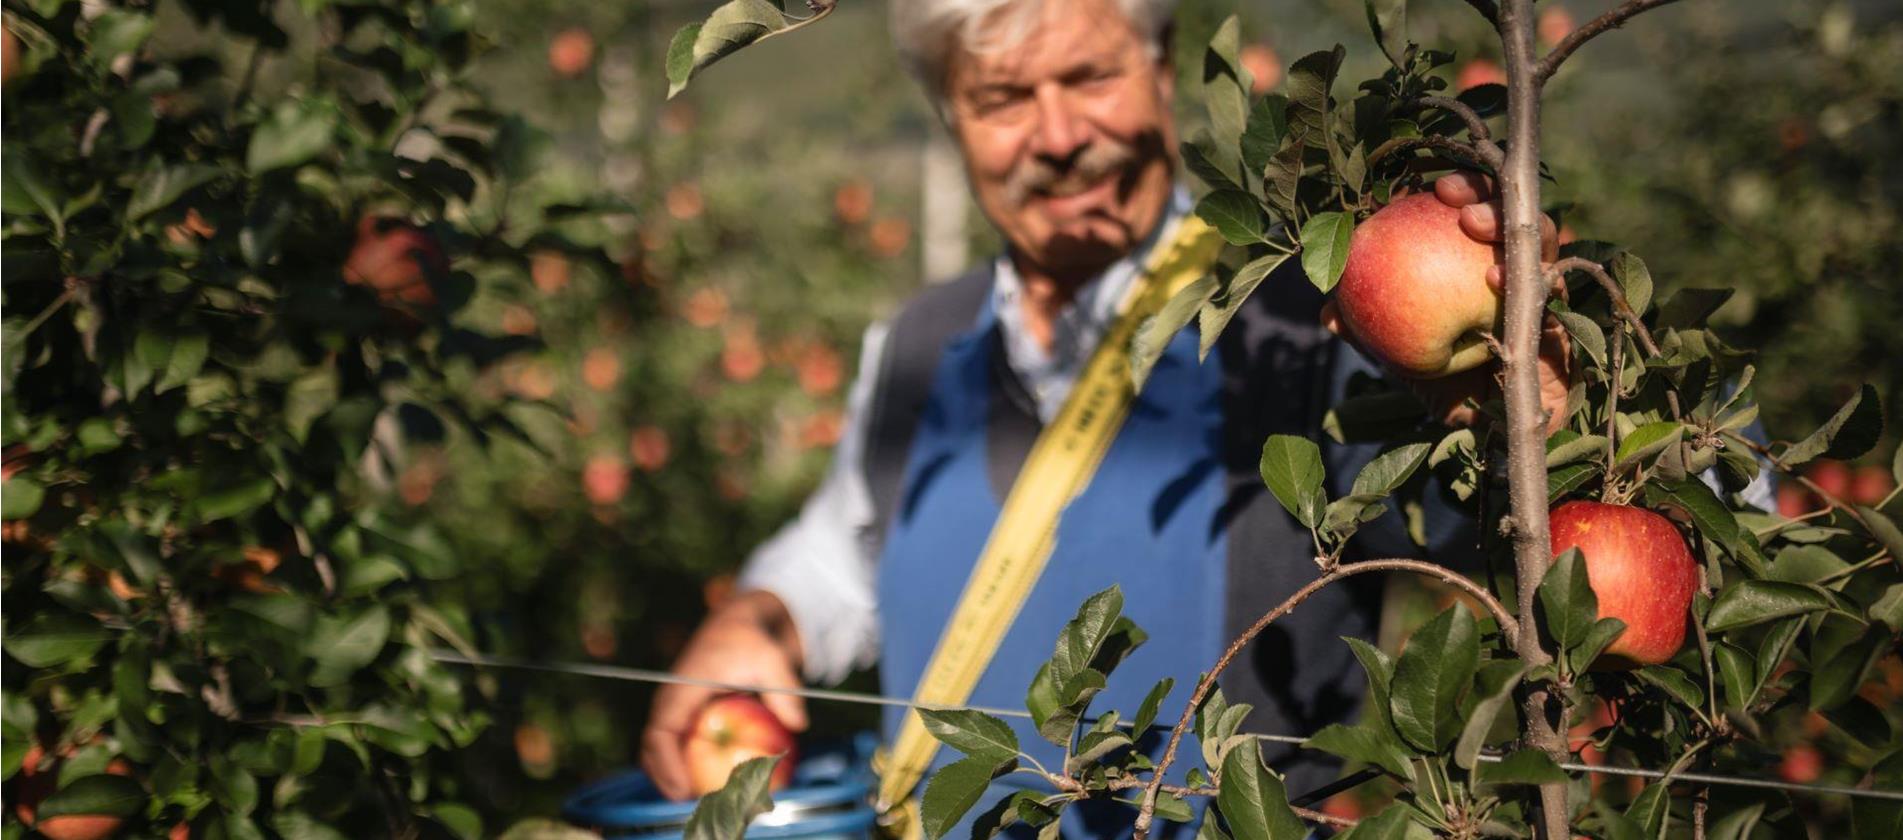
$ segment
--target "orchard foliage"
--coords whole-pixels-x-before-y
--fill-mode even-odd
[[[1714,333],[1708,321],[1731,296],[1721,277],[1693,278],[1661,295],[1643,259],[1611,242],[1584,241],[1562,246],[1547,312],[1566,332],[1577,376],[1562,421],[1541,451],[1549,505],[1577,498],[1642,507],[1669,516],[1701,567],[1684,646],[1666,662],[1625,670],[1606,670],[1599,656],[1627,628],[1601,612],[1584,557],[1574,550],[1543,563],[1526,627],[1513,619],[1504,411],[1498,399],[1482,403],[1475,428],[1420,437],[1418,405],[1403,391],[1372,386],[1331,410],[1326,427],[1338,440],[1387,441],[1386,451],[1355,478],[1351,494],[1330,500],[1316,443],[1282,436],[1265,441],[1261,471],[1270,491],[1313,536],[1321,584],[1386,565],[1340,561],[1342,548],[1362,524],[1397,505],[1418,529],[1420,493],[1443,490],[1465,503],[1492,558],[1487,587],[1466,589],[1481,610],[1452,606],[1413,632],[1398,657],[1349,639],[1369,676],[1369,706],[1360,723],[1311,733],[1306,745],[1374,770],[1399,786],[1394,803],[1346,833],[1353,837],[1525,835],[1542,830],[1531,788],[1563,786],[1568,831],[1600,838],[1791,835],[1819,823],[1836,836],[1894,837],[1903,812],[1893,801],[1837,799],[1658,779],[1630,790],[1568,769],[1531,742],[1520,695],[1543,691],[1560,730],[1580,733],[1566,752],[1661,770],[1765,778],[1792,729],[1831,734],[1830,780],[1857,787],[1903,788],[1903,740],[1878,663],[1893,670],[1903,622],[1903,544],[1894,492],[1870,505],[1828,496],[1820,512],[1794,519],[1752,507],[1747,490],[1767,472],[1793,477],[1815,459],[1858,459],[1883,439],[1880,394],[1864,385],[1819,428],[1791,437],[1759,432],[1753,356]],[[1302,56],[1288,69],[1285,91],[1255,98],[1233,19],[1217,30],[1201,63],[1206,128],[1189,134],[1181,156],[1208,188],[1196,211],[1233,245],[1213,275],[1187,288],[1136,338],[1137,378],[1174,332],[1196,321],[1207,348],[1242,302],[1291,259],[1325,293],[1340,279],[1356,224],[1388,201],[1454,167],[1499,172],[1504,160],[1494,137],[1507,100],[1502,86],[1485,84],[1449,96],[1445,76],[1455,57],[1408,41],[1403,2],[1369,2],[1368,19],[1389,70],[1345,92],[1343,48]],[[1209,797],[1223,820],[1204,819],[1199,837],[1303,838],[1316,814],[1290,807],[1278,776],[1262,764],[1210,674],[1197,686],[1172,736],[1193,730],[1204,747],[1184,786],[1160,784],[1175,744],[1160,761],[1128,747],[1156,718],[1172,686],[1160,683],[1132,722],[1089,707],[1097,688],[1143,633],[1120,617],[1121,595],[1111,589],[1084,604],[1026,697],[1039,732],[1072,756],[1061,768],[1027,767],[1004,722],[974,711],[924,713],[934,734],[966,756],[930,779],[920,804],[927,834],[939,834],[965,816],[992,779],[1013,772],[1043,776],[1049,789],[1017,793],[976,821],[981,836],[1021,821],[1051,832],[1063,808],[1084,798],[1126,796],[1140,835],[1154,818],[1191,820],[1188,798]],[[1532,633],[1552,661],[1530,663],[1513,642]],[[1301,592],[1263,617],[1264,624],[1300,605]]]
[[[413,450],[457,432],[485,442],[523,436],[497,403],[471,400],[473,379],[533,342],[469,323],[465,307],[480,288],[527,273],[530,242],[559,238],[547,227],[574,207],[507,217],[506,194],[532,171],[533,131],[490,108],[467,74],[477,48],[469,4],[420,0],[363,5],[192,2],[164,5],[38,1],[6,4],[6,28],[24,44],[20,68],[5,88],[5,671],[5,775],[14,777],[30,744],[58,754],[78,750],[39,813],[109,813],[143,834],[187,823],[195,836],[481,836],[483,826],[456,751],[473,743],[489,719],[466,676],[434,662],[429,647],[470,648],[470,619],[458,605],[431,598],[432,586],[466,571],[437,526],[393,520],[387,497]],[[132,772],[100,775],[89,754],[123,757]],[[9,810],[7,837],[23,831]]]

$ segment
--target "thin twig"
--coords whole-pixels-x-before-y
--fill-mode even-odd
[[[1629,19],[1647,10],[1671,3],[1677,0],[1628,0],[1624,4],[1605,13],[1575,30],[1559,42],[1535,67],[1535,86],[1542,86],[1571,54],[1587,41],[1609,30],[1620,27]]]
[[[1394,138],[1380,145],[1369,156],[1367,165],[1371,168],[1389,155],[1421,148],[1431,148],[1465,158],[1464,162],[1485,167],[1493,166],[1483,153],[1472,144],[1439,136]]]
[[[1606,435],[1606,468],[1604,481],[1606,486],[1610,486],[1614,476],[1614,467],[1616,462],[1618,418],[1617,408],[1623,386],[1623,351],[1628,323],[1619,319],[1615,324],[1613,344],[1610,350],[1610,380],[1607,401]]]
[[[1569,257],[1553,263],[1550,271],[1558,277],[1575,270],[1585,272],[1596,281],[1611,299],[1616,317],[1631,327],[1633,335],[1650,358],[1656,358],[1662,355],[1661,350],[1644,324],[1640,315],[1631,306],[1619,284],[1598,263],[1579,257]],[[1674,419],[1679,419],[1682,414],[1676,390],[1668,388],[1666,395],[1670,412]]]
[[[1870,523],[1854,505],[1826,490],[1809,478],[1798,473],[1794,467],[1786,464],[1773,454],[1769,447],[1739,435],[1727,432],[1723,435],[1727,441],[1744,445],[1752,451],[1768,460],[1771,466],[1789,475],[1825,502],[1826,506],[1825,511],[1841,510],[1849,515],[1864,527],[1867,532],[1871,529]]]
[[[1422,96],[1415,101],[1422,106],[1441,109],[1456,115],[1465,123],[1474,149],[1495,171],[1504,166],[1504,155],[1499,146],[1492,141],[1490,131],[1484,121],[1474,109],[1454,98],[1435,96]]]
[[[1234,640],[1198,684],[1172,731],[1163,755],[1155,767],[1145,791],[1134,827],[1134,840],[1145,840],[1154,817],[1156,794],[1161,787],[1165,772],[1173,762],[1182,739],[1193,717],[1220,675],[1245,646],[1273,622],[1286,615],[1314,594],[1332,583],[1360,574],[1381,571],[1405,571],[1435,578],[1470,595],[1493,615],[1507,639],[1519,639],[1521,625],[1490,592],[1450,569],[1423,561],[1406,559],[1383,559],[1354,562],[1335,566],[1291,595],[1266,613]]]

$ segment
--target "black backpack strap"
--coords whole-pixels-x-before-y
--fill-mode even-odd
[[[989,262],[953,280],[928,287],[909,300],[890,324],[875,381],[868,416],[863,470],[876,516],[874,532],[866,537],[871,556],[877,556],[897,507],[914,433],[934,385],[938,363],[949,340],[972,327],[991,292],[994,272]]]

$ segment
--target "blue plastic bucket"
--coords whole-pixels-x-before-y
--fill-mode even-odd
[[[877,740],[868,732],[847,741],[819,747],[802,756],[789,786],[773,794],[774,810],[757,817],[747,830],[747,837],[759,840],[864,840],[871,836],[875,815],[870,803],[874,780],[869,764]],[[644,772],[633,769],[585,786],[570,797],[562,809],[565,821],[600,832],[604,839],[674,840],[680,838],[695,802],[675,802],[662,797]]]

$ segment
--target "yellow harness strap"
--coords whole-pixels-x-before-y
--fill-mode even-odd
[[[1093,353],[1053,422],[1040,433],[1011,489],[988,541],[940,638],[913,697],[915,704],[957,706],[965,704],[1054,550],[1056,525],[1064,508],[1087,486],[1129,412],[1135,396],[1129,370],[1130,344],[1140,325],[1183,288],[1208,272],[1224,242],[1211,227],[1192,215],[1176,222],[1119,305],[1117,317]],[[939,746],[915,711],[907,711],[896,741],[875,762],[880,777],[877,804],[884,830],[891,836],[915,840],[923,834],[913,793]]]

